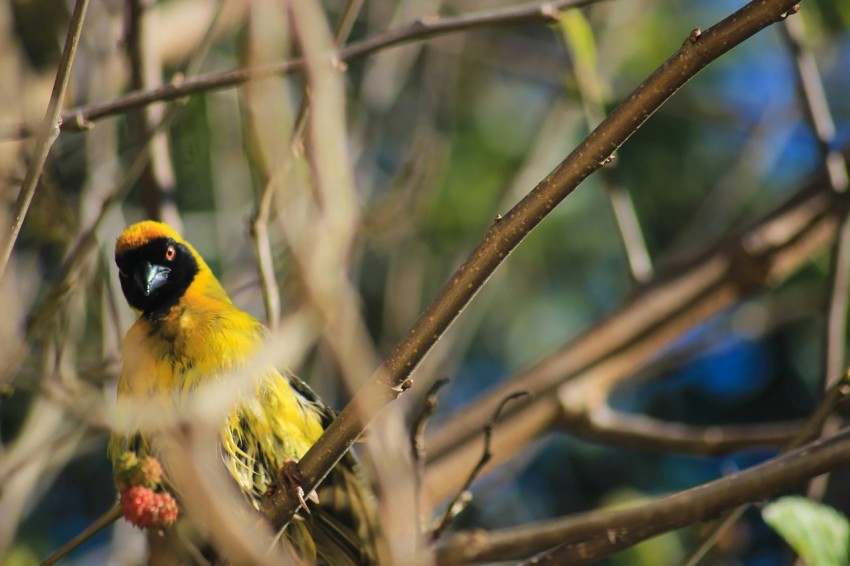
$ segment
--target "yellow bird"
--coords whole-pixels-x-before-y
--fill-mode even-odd
[[[117,240],[115,254],[123,295],[139,317],[127,333],[123,345],[123,363],[118,386],[118,398],[131,400],[168,399],[185,400],[193,389],[248,363],[264,341],[266,329],[258,320],[234,306],[214,274],[195,249],[167,224],[146,220],[128,227]],[[301,458],[333,419],[333,414],[302,380],[269,367],[257,380],[255,395],[238,400],[222,425],[220,443],[224,466],[255,508],[269,487],[280,482],[282,468]],[[305,561],[342,565],[375,564],[378,560],[375,506],[355,469],[356,463],[350,456],[339,463],[318,490],[318,501],[296,517],[287,528],[287,536]],[[141,456],[156,455],[156,443],[141,431],[129,436],[113,435],[108,452],[114,464],[126,451],[133,451]]]

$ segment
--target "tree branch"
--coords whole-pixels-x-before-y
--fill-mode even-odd
[[[410,429],[410,442],[414,471],[414,492],[415,516],[420,525],[420,533],[425,531],[422,527],[421,498],[421,493],[424,475],[426,447],[424,433],[428,419],[436,412],[438,404],[437,394],[440,388],[449,382],[448,378],[439,378],[430,387],[418,415]]]
[[[622,549],[665,532],[714,517],[728,509],[766,499],[807,479],[850,463],[850,429],[845,429],[832,437],[811,443],[757,466],[638,507],[616,511],[605,510],[580,514],[552,521],[486,533],[481,531],[456,533],[437,547],[438,564],[445,565],[525,557],[560,544],[556,551],[545,555],[544,562],[576,565],[591,563]]]
[[[508,213],[492,225],[485,237],[418,320],[408,334],[336,418],[325,433],[300,462],[306,492],[313,490],[347,450],[382,406],[397,398],[402,392],[402,386],[425,355],[506,257],[536,225],[593,172],[670,97],[688,80],[709,63],[764,28],[782,19],[795,4],[793,0],[755,0],[695,38],[693,33],[674,54],[640,85],[559,165]],[[276,524],[286,523],[298,507],[297,500],[281,492],[269,507],[274,509],[272,520]],[[369,413],[361,413],[368,406]]]
[[[824,398],[803,426],[789,443],[784,447],[783,452],[795,449],[821,435],[823,425],[832,415],[837,406],[848,394],[848,382],[850,376],[846,373],[832,383]],[[689,554],[682,563],[688,566],[695,566],[719,539],[746,511],[748,504],[744,504],[728,512],[723,518],[716,521],[709,528],[699,543]]]
[[[72,65],[80,37],[89,0],[77,0],[70,21],[69,28],[47,109],[38,133],[31,163],[28,168],[12,213],[11,224],[0,248],[0,279],[4,275],[13,248],[26,216],[50,149],[58,136],[62,122],[59,115],[70,78]]]
[[[420,19],[398,28],[386,31],[353,43],[338,51],[335,59],[345,62],[390,48],[443,35],[490,27],[551,22],[557,21],[558,11],[592,4],[601,0],[558,0],[525,6],[504,8],[451,17],[433,17]],[[63,114],[62,131],[81,131],[96,121],[156,102],[173,100],[192,95],[234,87],[247,82],[304,71],[305,63],[301,58],[252,68],[210,73],[192,79],[176,80],[153,89],[133,92],[108,102],[72,109]],[[2,137],[25,137],[31,134],[24,125],[3,128]]]
[[[486,394],[445,423],[429,440],[429,463],[426,484],[439,484],[439,493],[431,491],[434,498],[449,496],[453,489],[450,481],[429,482],[429,478],[453,478],[473,464],[478,453],[474,432],[480,430],[502,397],[514,389],[528,390],[534,394],[535,402],[519,402],[509,407],[500,430],[511,431],[510,435],[495,434],[494,444],[498,449],[493,466],[541,434],[559,425],[597,439],[605,427],[593,426],[593,420],[586,415],[589,398],[601,396],[600,383],[615,382],[623,376],[634,374],[689,329],[749,294],[781,281],[831,242],[840,221],[848,207],[848,198],[829,189],[821,177],[806,186],[788,201],[732,238],[717,243],[713,249],[658,277],[630,301],[553,354]],[[674,427],[667,448],[717,454],[741,447],[746,439],[702,432],[703,439],[682,437]],[[632,439],[623,435],[611,440],[635,442],[645,446],[647,438],[658,448],[664,439],[659,430],[631,424]],[[774,436],[774,442],[783,443],[782,437]]]
[[[110,525],[122,516],[123,510],[120,504],[116,504],[80,533],[41,562],[40,566],[51,566],[61,560],[96,534]]]
[[[824,90],[823,82],[815,60],[810,50],[805,46],[803,23],[800,19],[792,19],[785,22],[782,28],[785,41],[794,58],[799,97],[811,127],[817,139],[832,190],[838,193],[846,192],[849,185],[847,163],[839,149],[834,147],[835,135],[835,125]],[[823,367],[820,378],[822,390],[828,390],[839,378],[845,368],[848,306],[848,289],[850,285],[850,217],[846,212],[837,230],[830,254],[830,273],[824,320]],[[823,497],[828,481],[828,475],[812,480],[807,491],[810,498],[819,499]],[[834,433],[841,425],[841,418],[833,416],[825,423],[821,434],[828,435]]]
[[[442,518],[431,534],[433,540],[437,540],[450,525],[452,521],[466,506],[463,502],[465,495],[472,484],[493,456],[491,448],[493,432],[502,411],[506,404],[516,399],[529,395],[527,391],[513,392],[503,399],[495,411],[491,419],[484,427],[484,442],[482,452],[478,461],[467,476],[463,484],[449,503]],[[467,498],[466,503],[471,500]]]

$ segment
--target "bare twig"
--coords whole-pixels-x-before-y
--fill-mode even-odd
[[[448,34],[491,27],[536,23],[550,23],[556,21],[559,10],[584,6],[601,0],[557,0],[525,6],[512,7],[442,18],[424,18],[351,44],[339,51],[336,58],[344,62],[389,48]],[[83,129],[79,124],[87,124],[156,102],[173,100],[192,95],[234,87],[249,81],[304,71],[305,62],[299,59],[266,65],[258,68],[217,72],[178,82],[174,81],[146,91],[135,92],[105,103],[72,109],[63,114],[62,130],[77,131]],[[16,137],[28,136],[30,132],[23,126],[4,128],[2,133]]]
[[[268,227],[274,195],[275,180],[271,179],[263,184],[256,200],[256,206],[248,223],[249,232],[257,261],[257,267],[267,324],[272,330],[277,327],[280,317],[280,292],[274,272],[274,266]],[[346,40],[362,6],[364,0],[349,0],[338,24],[334,42],[339,45]],[[305,92],[290,137],[290,147],[299,148],[303,143],[303,135],[308,116],[310,99],[309,92]],[[292,165],[288,162],[283,165],[284,171]],[[269,175],[282,176],[284,172],[276,172]],[[264,168],[268,169],[264,163]]]
[[[833,381],[824,398],[802,428],[782,451],[786,452],[792,450],[819,436],[823,426],[841,400],[848,395],[848,381],[850,377],[846,371],[843,377]],[[696,566],[712,547],[735,522],[742,517],[749,504],[744,504],[730,511],[722,518],[717,520],[707,531],[700,542],[682,562],[683,566]]]
[[[628,263],[632,280],[638,283],[645,283],[652,277],[653,271],[652,262],[634,204],[628,189],[621,181],[616,171],[616,162],[612,157],[611,163],[600,171],[600,175],[612,208],[619,233],[620,241]],[[582,53],[582,48],[573,34],[581,33],[570,24],[573,20],[565,17],[561,26],[568,48],[572,55],[574,73],[587,124],[591,131],[605,118],[605,103],[602,85],[603,79],[594,65],[595,61],[586,54]]]
[[[28,344],[50,318],[54,312],[75,290],[74,283],[79,274],[80,268],[97,244],[97,232],[109,212],[125,197],[144,170],[150,157],[150,152],[146,151],[147,146],[153,142],[154,136],[168,128],[181,105],[175,103],[169,106],[162,116],[159,122],[150,128],[147,136],[141,143],[139,150],[120,181],[103,199],[93,221],[78,234],[63,261],[57,283],[28,313],[23,337],[16,346],[11,347],[4,366],[0,368],[0,383],[6,383],[16,370],[26,353]],[[209,49],[213,35],[212,31],[218,21],[220,10],[213,19],[202,42],[187,65],[187,71],[196,71]]]
[[[280,317],[280,292],[275,275],[268,228],[272,200],[274,193],[271,181],[263,184],[256,201],[256,205],[248,224],[251,241],[257,260],[257,267],[266,318],[266,324],[273,330],[277,328]]]
[[[835,145],[835,126],[824,91],[823,81],[812,53],[805,45],[802,19],[795,18],[785,22],[782,28],[787,44],[794,56],[798,89],[808,118],[817,138],[832,189],[839,193],[846,192],[849,186],[847,161]],[[848,293],[850,289],[850,216],[845,214],[838,229],[831,253],[828,295],[826,306],[824,341],[824,363],[820,386],[827,391],[831,386],[830,380],[835,380],[845,366],[847,333]],[[830,477],[825,475],[812,480],[807,491],[810,498],[819,499],[823,497]],[[822,434],[831,434],[841,426],[841,418],[833,416],[825,423]]]
[[[802,20],[797,17],[785,21],[782,28],[787,45],[794,56],[797,82],[805,113],[817,138],[819,147],[823,156],[829,181],[833,190],[840,194],[848,189],[848,170],[844,157],[838,148],[833,147],[835,136],[835,126],[824,91],[823,83],[814,58],[804,44]],[[845,218],[838,233],[832,250],[829,297],[827,308],[825,340],[825,360],[822,380],[825,390],[829,385],[829,380],[839,377],[844,366],[846,330],[848,284],[850,279],[850,228]]]
[[[535,402],[513,404],[505,414],[506,428],[513,431],[509,439],[495,435],[494,444],[500,448],[492,465],[498,465],[501,455],[510,454],[561,423],[563,418],[573,416],[568,423],[570,432],[578,430],[594,438],[604,429],[583,417],[590,390],[598,386],[597,381],[613,381],[638,372],[663,349],[679,338],[683,332],[751,293],[779,283],[832,241],[838,223],[848,205],[847,199],[824,186],[822,177],[814,180],[789,200],[741,231],[736,239],[724,238],[703,255],[695,257],[656,279],[628,302],[561,348],[450,418],[429,440],[429,464],[426,480],[434,497],[448,497],[454,490],[453,483],[444,479],[457,477],[473,464],[478,454],[478,444],[471,431],[480,430],[501,398],[511,389],[520,388],[535,393]],[[743,439],[718,435],[682,436],[679,428],[635,427],[633,423],[624,433],[634,433],[631,437],[619,436],[620,441],[648,443],[659,448],[718,454],[731,449]],[[783,439],[774,435],[774,442],[785,443],[790,437],[787,431]],[[659,432],[666,431],[670,444],[665,445]]]
[[[181,497],[181,505],[187,516],[202,522],[209,533],[210,539],[217,548],[226,549],[228,558],[232,563],[256,566],[269,566],[273,564],[291,564],[303,566],[304,562],[298,557],[285,537],[277,544],[271,545],[275,535],[260,519],[242,497],[235,482],[230,481],[224,468],[216,465],[217,451],[208,449],[218,433],[214,427],[195,424],[184,423],[163,431],[158,438],[164,465]]]
[[[4,235],[0,255],[0,279],[4,273],[34,194],[50,149],[59,134],[61,123],[59,116],[71,74],[71,69],[82,29],[89,0],[76,0],[49,102],[41,125],[38,132],[34,151],[11,216],[11,224],[8,233]]]
[[[834,436],[813,442],[754,467],[655,501],[629,509],[596,511],[525,526],[489,532],[476,531],[456,533],[437,546],[438,563],[443,565],[523,558],[560,544],[539,561],[575,565],[591,563],[622,549],[662,533],[713,517],[740,504],[764,500],[809,478],[850,463],[850,429],[845,429]]]
[[[437,392],[450,381],[446,378],[440,378],[433,383],[425,397],[420,411],[410,430],[410,441],[414,472],[414,515],[419,525],[419,533],[424,533],[421,505],[422,489],[424,475],[425,457],[425,441],[424,434],[427,421],[436,411],[438,404]]]
[[[846,214],[837,231],[835,241],[831,250],[831,260],[828,295],[826,307],[824,342],[824,366],[821,381],[824,388],[831,386],[829,380],[841,374],[841,369],[845,364],[845,347],[848,306],[848,286],[850,286],[850,223]]]
[[[41,566],[50,566],[58,562],[87,541],[99,532],[114,522],[122,516],[123,511],[120,504],[116,504],[79,534],[54,552],[43,561],[41,562]]]
[[[465,495],[472,484],[493,456],[491,449],[493,431],[506,404],[513,400],[531,395],[527,391],[513,392],[503,399],[496,409],[491,419],[484,427],[484,442],[481,456],[476,464],[467,476],[462,486],[449,503],[443,517],[431,534],[432,541],[438,539],[449,526],[454,519],[465,507],[471,499]],[[460,505],[462,499],[465,503]]]
[[[334,38],[337,45],[340,46],[346,42],[361,11],[364,4],[365,0],[348,0],[344,10],[337,24]]]
[[[334,42],[338,49],[346,42],[365,0],[349,0],[337,24],[334,36]],[[303,137],[304,131],[309,115],[311,104],[311,90],[305,87],[296,118],[291,137],[291,146],[296,154],[302,153],[304,140]]]
[[[139,108],[129,113],[129,121],[132,134],[136,140],[150,155],[140,177],[141,195],[147,218],[165,221],[181,232],[182,226],[175,202],[175,176],[167,133],[162,131],[153,136],[151,143],[143,143],[149,135],[149,131],[161,120],[166,109],[161,105],[152,105],[147,107]],[[130,90],[142,90],[160,82],[162,74],[162,64],[161,57],[148,38],[151,34],[146,31],[150,21],[149,10],[151,2],[147,0],[128,0],[126,3],[125,48],[130,65]],[[217,12],[221,12],[221,1]]]
[[[438,404],[438,399],[437,394],[440,389],[449,382],[449,378],[440,378],[433,383],[426,395],[419,413],[411,428],[410,435],[411,449],[414,460],[419,463],[423,463],[425,455],[425,443],[424,432],[428,420],[436,411]]]
[[[679,50],[628,96],[561,164],[499,221],[493,224],[481,242],[420,317],[408,334],[343,410],[300,462],[306,492],[314,489],[347,450],[353,441],[382,406],[397,398],[402,392],[400,386],[501,263],[532,229],[539,223],[588,176],[592,173],[671,96],[690,78],[716,58],[769,25],[782,20],[795,4],[792,0],[755,0],[703,33],[696,42],[686,40]],[[287,494],[282,494],[269,504],[274,510],[274,523],[286,523],[297,509],[297,501]],[[363,412],[363,407],[370,407],[369,412]]]
[[[11,377],[26,353],[29,341],[34,338],[52,318],[58,308],[76,289],[75,283],[80,274],[81,267],[97,245],[97,232],[109,211],[121,201],[138,178],[146,164],[150,153],[140,152],[128,168],[120,183],[102,201],[97,215],[90,225],[78,234],[61,267],[58,281],[42,300],[33,307],[27,317],[23,336],[17,346],[10,349],[11,353],[5,360],[6,364],[0,370],[0,383],[6,382]],[[146,143],[150,143],[155,133],[169,124],[174,114],[173,109],[163,116],[163,120],[151,131]]]
[[[420,532],[422,531],[421,520],[422,520],[420,506],[421,493],[424,471],[426,445],[424,435],[426,425],[428,420],[436,411],[438,404],[437,394],[440,388],[449,382],[448,378],[440,378],[433,383],[425,397],[420,411],[410,430],[410,442],[415,472],[414,483],[414,504],[416,505],[415,516],[420,522]]]
[[[845,192],[850,184],[846,161],[839,149],[833,146],[835,138],[835,126],[824,90],[823,83],[815,60],[810,50],[806,48],[803,37],[804,33],[802,20],[798,18],[786,19],[782,28],[788,46],[794,55],[798,85],[806,113],[815,133],[824,158],[831,185],[838,192]]]

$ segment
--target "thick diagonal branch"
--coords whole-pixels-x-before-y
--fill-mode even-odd
[[[344,454],[378,411],[403,391],[402,386],[422,359],[497,268],[530,231],[539,223],[588,176],[599,168],[613,152],[629,138],[650,116],[686,82],[709,63],[769,25],[782,20],[795,3],[790,0],[755,0],[695,38],[692,33],[677,51],[637,88],[562,162],[507,214],[491,226],[484,238],[369,381],[355,396],[301,461],[305,492],[312,490]],[[272,522],[283,525],[294,514],[298,504],[295,499],[281,494],[280,499],[270,502]]]

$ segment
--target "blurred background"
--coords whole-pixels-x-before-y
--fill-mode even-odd
[[[86,399],[109,399],[119,368],[121,337],[134,319],[116,288],[111,246],[124,225],[153,216],[177,225],[212,266],[237,305],[267,321],[249,226],[259,198],[281,154],[267,136],[288,140],[303,107],[303,78],[293,75],[207,93],[97,121],[90,130],[59,135],[0,287],[0,364],[4,365],[0,409],[0,545],[3,566],[35,564],[105,512],[115,500],[103,429],[85,424]],[[571,13],[558,24],[528,23],[478,28],[401,46],[349,61],[343,74],[347,147],[357,206],[345,260],[363,320],[378,357],[387,355],[499,215],[505,213],[575,147],[598,121],[679,47],[693,27],[707,28],[743,5],[742,1],[605,0]],[[417,414],[429,382],[447,377],[430,430],[436,430],[479,396],[557,349],[632,297],[653,276],[646,264],[630,267],[610,197],[613,185],[630,194],[624,210],[640,223],[640,238],[627,239],[661,273],[778,206],[823,169],[823,153],[800,96],[792,50],[777,24],[717,60],[686,85],[624,145],[603,175],[595,174],[543,221],[503,264],[416,374],[417,385],[402,402],[409,419]],[[621,410],[697,425],[788,421],[806,417],[818,402],[823,365],[824,308],[829,281],[829,253],[824,248],[781,284],[738,303],[692,329],[660,354],[652,371],[640,372],[614,392],[611,403]],[[150,2],[91,0],[64,107],[85,107],[186,76],[294,57],[286,3],[240,0],[173,0]],[[473,486],[474,499],[454,528],[497,528],[635,501],[687,488],[764,460],[777,452],[769,446],[718,457],[684,455],[607,445],[562,432],[541,437]],[[72,1],[13,0],[0,4],[0,194],[11,212],[32,150],[32,140],[13,139],[15,124],[37,125],[44,113],[73,7]],[[799,19],[806,48],[816,61],[836,128],[832,148],[844,148],[850,138],[850,2],[803,2]],[[322,1],[329,27],[347,44],[433,14],[448,16],[515,5],[501,0],[368,0],[347,18],[356,2]],[[718,545],[706,563],[759,565],[792,563],[792,554],[752,511]],[[272,212],[270,246],[283,317],[310,301],[285,226],[301,221]],[[322,339],[308,346],[295,369],[332,405],[340,409],[350,395],[340,366]],[[67,564],[136,563],[142,555],[139,535],[123,522],[104,531],[68,558]],[[675,564],[701,534],[697,526],[647,542],[607,561],[611,564]],[[848,513],[850,495],[835,476],[825,501]],[[297,163],[308,146],[287,153]],[[159,133],[146,150],[142,145],[153,129]]]

